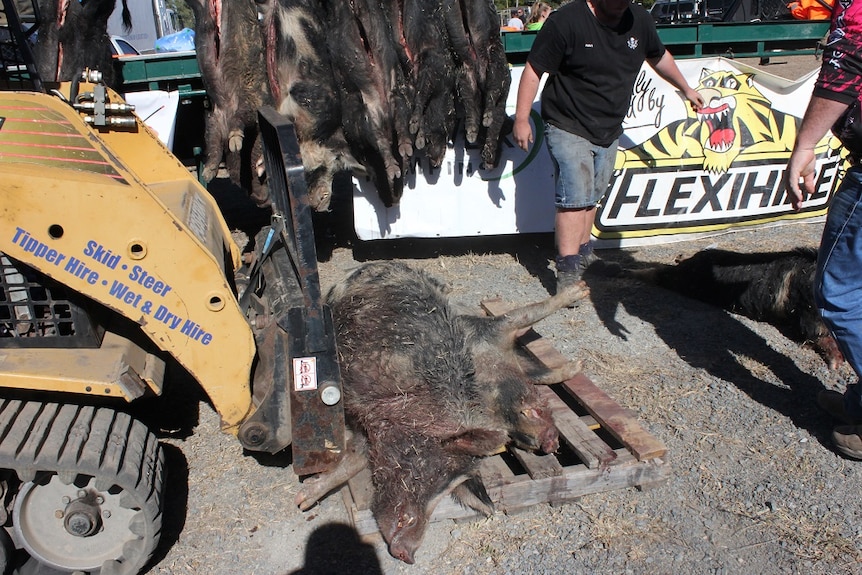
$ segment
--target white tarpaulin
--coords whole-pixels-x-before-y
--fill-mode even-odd
[[[817,192],[801,212],[793,212],[781,187],[781,177],[816,78],[815,71],[798,81],[791,81],[721,57],[677,61],[686,79],[704,95],[709,105],[700,115],[694,113],[678,93],[645,65],[636,83],[617,158],[617,169],[592,231],[604,246],[667,242],[739,227],[821,216],[840,178],[839,144],[828,135],[818,149]],[[354,221],[358,238],[365,240],[406,237],[451,237],[547,232],[554,230],[554,169],[546,148],[537,100],[532,113],[535,142],[529,153],[518,149],[509,136],[503,140],[499,164],[494,170],[481,170],[480,149],[465,146],[461,133],[448,150],[440,169],[432,169],[424,157],[415,158],[399,206],[383,207],[372,184],[364,179],[354,179]],[[512,83],[506,111],[513,116],[521,68],[512,68]]]

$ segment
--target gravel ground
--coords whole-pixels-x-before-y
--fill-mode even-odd
[[[171,395],[173,423],[162,422],[171,470],[163,540],[150,574],[274,575],[328,573],[438,574],[605,573],[825,574],[862,573],[862,500],[849,501],[848,495],[862,489],[862,464],[839,457],[830,446],[831,420],[813,404],[818,389],[840,389],[855,377],[848,368],[830,372],[817,353],[788,339],[776,327],[748,320],[636,281],[589,276],[591,299],[542,321],[535,329],[567,357],[584,359],[585,373],[620,404],[632,410],[644,427],[669,447],[670,481],[647,491],[625,489],[587,496],[563,506],[538,505],[514,515],[462,522],[442,521],[431,525],[412,567],[393,560],[379,540],[361,541],[350,527],[340,495],[331,495],[311,511],[301,514],[292,502],[300,486],[287,457],[244,454],[236,439],[219,432],[217,417],[195,388],[179,384]],[[324,290],[363,260],[397,258],[429,271],[452,286],[452,299],[477,309],[479,300],[497,295],[516,305],[544,299],[553,285],[552,238],[547,235],[477,240],[400,241],[357,245],[350,242],[338,220],[321,224],[320,274]],[[811,222],[742,231],[689,242],[601,252],[605,258],[625,263],[666,262],[710,246],[739,251],[773,251],[818,244],[822,223]],[[792,78],[818,65],[812,58],[795,63],[771,61],[767,71]]]

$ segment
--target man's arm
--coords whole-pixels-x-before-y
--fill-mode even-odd
[[[814,189],[815,157],[815,147],[820,140],[848,108],[848,104],[839,101],[812,95],[798,131],[795,143],[785,172],[784,181],[785,191],[791,195],[791,201],[793,208],[797,210],[801,208],[805,194],[811,194]]]
[[[660,58],[649,59],[648,62],[658,75],[682,92],[686,98],[690,101],[695,110],[702,108],[705,104],[703,97],[695,90],[690,87],[679,69],[673,57],[667,49]]]
[[[533,142],[533,136],[531,127],[529,121],[532,105],[538,92],[541,76],[532,66],[528,61],[523,70],[518,87],[515,117],[513,129],[513,137],[517,145],[525,151],[529,149],[529,144]]]

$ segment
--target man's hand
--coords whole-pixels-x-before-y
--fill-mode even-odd
[[[690,103],[695,112],[697,111],[704,107],[705,107],[706,103],[702,95],[697,91],[690,88],[685,90],[684,94]]]
[[[811,195],[814,190],[815,156],[814,149],[797,146],[792,152],[785,171],[783,184],[785,190],[791,198],[791,204],[794,210],[800,210],[806,194]]]
[[[515,118],[513,128],[513,137],[516,143],[522,150],[527,151],[533,140],[532,130],[529,119],[532,112],[532,106],[538,91],[541,76],[528,61],[522,72],[517,94]]]
[[[513,127],[513,138],[518,146],[525,151],[528,151],[530,145],[533,141],[533,135],[531,126],[528,118],[522,119],[519,116],[515,121]]]
[[[815,159],[815,149],[821,139],[840,116],[847,110],[848,104],[840,101],[813,95],[810,100],[797,134],[795,143],[785,171],[783,183],[785,190],[791,198],[792,207],[796,210],[800,210],[806,194],[811,195],[814,191]]]

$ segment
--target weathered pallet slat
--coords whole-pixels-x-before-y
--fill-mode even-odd
[[[561,439],[561,449],[555,454],[539,455],[511,447],[506,452],[483,459],[479,475],[498,512],[510,513],[539,504],[557,504],[571,501],[590,494],[632,487],[644,488],[664,483],[670,476],[670,467],[665,458],[667,450],[661,442],[640,426],[632,412],[622,407],[584,375],[580,374],[574,378],[558,385],[537,387],[539,393],[547,400]],[[370,509],[373,492],[370,482],[370,475],[367,471],[354,478],[342,490],[344,501],[354,527],[362,536],[379,533]],[[551,344],[529,328],[519,338],[519,343],[537,359],[550,367],[560,366],[566,360]],[[460,520],[475,517],[476,513],[448,497],[439,502],[430,521],[446,519]],[[501,300],[482,301],[482,307],[491,315],[500,315],[509,309]]]
[[[641,461],[662,457],[666,454],[666,448],[663,444],[641,427],[631,412],[618,404],[583,374],[579,375],[561,384],[567,390],[611,433],[618,439],[630,448],[633,454]]]
[[[615,456],[612,449],[603,441],[598,438],[592,429],[559,398],[553,391],[546,387],[537,389],[541,396],[548,401],[556,427],[561,437],[575,452],[588,468],[596,468],[602,463],[612,460]]]

